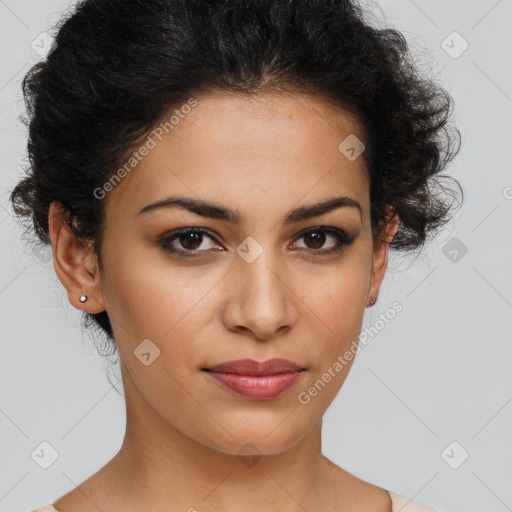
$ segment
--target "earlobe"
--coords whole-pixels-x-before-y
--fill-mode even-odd
[[[389,219],[386,223],[380,238],[374,250],[372,263],[371,282],[368,294],[368,299],[367,306],[372,306],[375,302],[378,296],[379,291],[387,269],[388,259],[389,245],[396,233],[399,223],[399,217],[397,213],[393,215],[393,211],[391,207],[388,207],[388,211],[391,211]]]
[[[60,202],[53,201],[49,209],[49,230],[52,243],[54,268],[59,279],[67,291],[69,301],[75,308],[92,313],[97,313],[105,311],[100,274],[97,268],[97,260],[91,242],[78,238],[68,226],[68,213]],[[87,301],[81,300],[82,295],[87,296]]]

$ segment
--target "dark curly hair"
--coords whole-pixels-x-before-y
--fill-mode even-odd
[[[40,242],[50,244],[48,214],[51,201],[61,202],[68,214],[68,222],[76,237],[91,240],[101,269],[101,243],[105,219],[102,201],[93,192],[108,180],[144,136],[168,116],[168,112],[199,93],[219,90],[244,95],[266,92],[293,92],[313,94],[356,115],[364,133],[367,150],[364,154],[370,178],[371,221],[374,237],[379,236],[388,217],[387,204],[399,215],[399,228],[389,247],[399,250],[421,249],[429,235],[446,223],[453,203],[446,200],[454,191],[440,180],[449,180],[462,190],[456,179],[440,174],[460,149],[460,134],[451,124],[452,97],[431,79],[424,78],[415,65],[402,33],[370,24],[360,4],[347,0],[79,0],[73,12],[59,23],[55,50],[29,70],[22,83],[28,118],[22,119],[29,126],[27,175],[13,188],[10,198],[16,215],[32,219],[29,229],[34,230]],[[87,325],[101,328],[116,351],[107,311],[83,317]]]

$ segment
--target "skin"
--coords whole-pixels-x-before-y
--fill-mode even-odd
[[[126,434],[121,449],[106,466],[53,504],[60,512],[119,511],[304,511],[390,512],[390,498],[383,489],[357,478],[331,462],[321,452],[321,418],[341,387],[352,365],[351,361],[306,405],[296,398],[314,384],[350,346],[360,332],[368,296],[378,293],[387,268],[388,246],[397,229],[398,217],[389,218],[382,240],[372,239],[369,211],[369,176],[363,156],[351,162],[337,148],[350,133],[364,139],[356,118],[313,96],[267,93],[249,98],[214,92],[197,98],[199,104],[105,197],[106,227],[102,249],[103,267],[100,272],[91,245],[74,237],[57,202],[51,205],[49,220],[55,269],[73,307],[92,313],[108,311],[120,355],[127,412]],[[262,361],[275,357],[287,358],[307,368],[292,388],[276,399],[260,401],[243,398],[218,385],[202,368],[243,357]],[[240,224],[200,216],[181,208],[164,208],[138,215],[143,207],[174,194],[213,202],[241,213]],[[362,217],[355,207],[341,207],[323,215],[288,225],[282,223],[289,210],[345,195],[361,203]],[[205,235],[194,244],[189,238],[177,238],[169,245],[184,252],[202,251],[198,258],[182,256],[159,245],[158,239],[176,229],[193,226],[210,230],[213,239]],[[319,241],[300,234],[304,229],[323,225],[342,230],[356,238],[340,252],[322,256],[321,252],[338,245],[329,232]],[[146,367],[133,352],[147,338],[160,349],[160,356]],[[245,261],[235,250],[248,237],[254,238],[264,251],[252,263]],[[253,465],[238,456],[245,445],[244,455],[261,455]],[[89,297],[83,305],[78,299],[83,292]]]

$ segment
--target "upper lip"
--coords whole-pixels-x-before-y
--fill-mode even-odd
[[[249,359],[244,359],[228,361],[208,368],[204,368],[204,370],[217,372],[243,374],[244,375],[268,375],[301,371],[305,369],[289,360],[278,358],[274,358],[261,362],[262,363]]]

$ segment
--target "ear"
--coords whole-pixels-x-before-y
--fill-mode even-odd
[[[68,213],[60,202],[55,201],[50,204],[49,213],[49,228],[52,245],[54,267],[59,279],[67,291],[69,302],[76,308],[91,313],[98,313],[105,310],[102,286],[96,256],[93,251],[92,242],[81,239],[75,236],[68,224]],[[80,302],[79,297],[83,294],[87,295],[88,299],[85,303]]]
[[[368,296],[374,295],[378,296],[381,285],[387,269],[388,259],[389,244],[392,240],[398,228],[399,219],[398,214],[394,214],[392,207],[388,206],[387,209],[389,213],[382,233],[375,244],[373,252],[370,289],[369,288]]]

